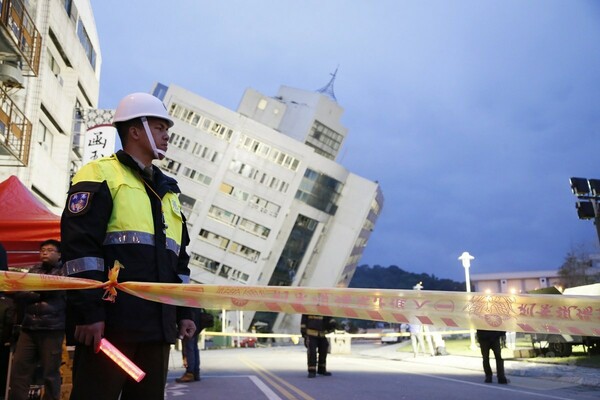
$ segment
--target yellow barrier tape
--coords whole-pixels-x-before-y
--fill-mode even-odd
[[[496,294],[411,290],[288,287],[282,286],[247,286],[149,283],[137,282],[100,282],[83,279],[3,271],[0,275],[0,291],[34,290],[63,290],[97,288],[115,288],[141,298],[166,304],[214,309],[281,312],[293,314],[307,314],[328,315],[336,317],[382,321],[394,323],[416,323],[440,328],[490,329],[531,333],[545,333],[593,336],[600,336],[600,296],[558,295]]]

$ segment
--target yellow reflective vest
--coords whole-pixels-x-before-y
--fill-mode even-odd
[[[85,166],[73,179],[73,186],[79,182],[101,182],[106,180],[113,200],[113,212],[107,226],[105,244],[123,244],[127,243],[154,244],[154,231],[153,220],[147,217],[152,215],[151,206],[142,177],[135,171],[124,166],[114,155],[97,160]],[[162,210],[168,249],[178,254],[181,245],[182,231],[182,224],[181,207],[178,196],[174,193],[168,191],[162,199]],[[154,193],[158,198],[158,193]]]

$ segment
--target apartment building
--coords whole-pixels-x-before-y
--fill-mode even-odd
[[[71,176],[81,164],[83,147],[81,122],[86,110],[98,108],[99,82],[101,59],[100,48],[93,14],[89,0],[52,0],[44,1],[0,0],[0,181],[14,174],[54,212],[59,214],[64,206],[65,196]]]
[[[347,133],[340,120],[343,110],[332,97],[325,94],[282,86],[276,96],[270,97],[249,88],[245,93],[236,112],[177,86],[157,84],[152,93],[162,99],[176,123],[172,129],[167,158],[160,163],[161,168],[178,180],[182,193],[180,197],[189,225],[191,240],[189,248],[193,281],[209,284],[272,285],[322,287],[346,287],[353,275],[383,205],[383,196],[379,184],[351,173],[335,161]],[[245,314],[243,323],[232,315],[232,324],[246,330],[254,324],[266,324],[275,331],[297,331],[300,316],[258,312]]]

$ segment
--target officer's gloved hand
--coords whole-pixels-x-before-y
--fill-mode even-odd
[[[305,336],[303,337],[304,341],[304,345],[307,349],[308,347],[308,336]]]

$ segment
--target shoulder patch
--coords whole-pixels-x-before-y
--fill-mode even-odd
[[[77,214],[81,213],[86,210],[90,203],[91,197],[91,192],[77,192],[70,195],[68,201],[68,210],[73,214]]]
[[[181,210],[180,206],[179,201],[175,199],[171,199],[171,206],[174,212],[178,214],[181,214]]]

